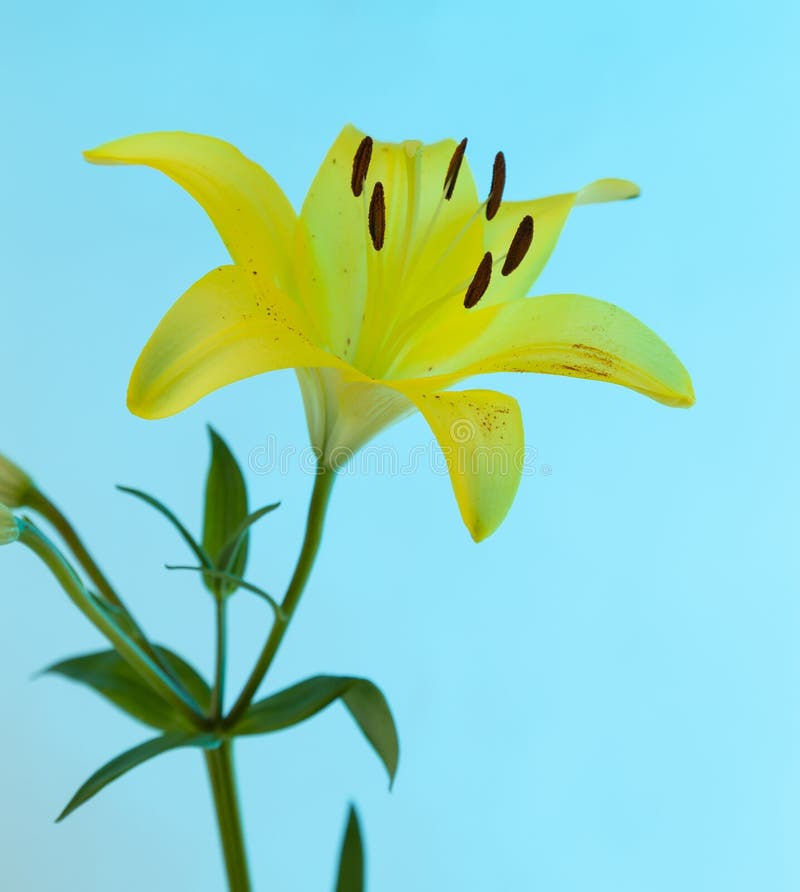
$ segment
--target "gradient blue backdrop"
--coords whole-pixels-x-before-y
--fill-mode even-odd
[[[800,887],[800,778],[798,774],[797,429],[798,14],[788,2],[578,2],[477,6],[429,0],[391,5],[317,2],[276,14],[265,3],[211,4],[7,4],[0,34],[2,325],[1,450],[23,462],[70,511],[153,634],[208,668],[212,649],[211,603],[192,578],[168,577],[161,565],[186,554],[158,516],[113,490],[119,481],[156,491],[186,518],[199,518],[207,420],[223,431],[244,461],[273,435],[280,448],[307,443],[301,404],[291,372],[255,379],[222,391],[174,420],[148,424],[127,414],[123,396],[132,362],[162,313],[189,284],[226,256],[204,213],[168,179],[145,169],[97,169],[83,163],[79,150],[138,130],[187,129],[225,137],[270,169],[297,207],[329,143],[348,119],[383,139],[470,137],[471,162],[484,189],[494,151],[505,149],[514,199],[572,189],[598,176],[626,176],[643,184],[640,201],[577,210],[536,291],[578,291],[618,302],[657,329],[693,373],[699,402],[690,412],[669,410],[621,389],[566,379],[523,376],[491,381],[520,397],[536,464],[501,532],[477,548],[460,524],[448,482],[433,470],[349,476],[338,484],[321,560],[270,684],[281,685],[320,671],[369,675],[386,690],[402,734],[402,764],[393,794],[367,746],[339,706],[297,729],[240,745],[240,775],[256,888],[268,892],[329,891],[347,801],[356,800],[364,815],[372,892],[425,890],[545,890],[549,892],[790,892]],[[221,890],[223,881],[205,776],[198,755],[181,751],[142,767],[56,828],[51,821],[80,782],[101,763],[150,733],[76,686],[31,675],[56,658],[97,647],[101,641],[22,548],[0,554],[0,664],[4,732],[0,741],[0,885],[7,890]],[[248,474],[255,503],[280,498],[284,506],[257,533],[251,575],[280,591],[295,559],[311,479],[295,462],[286,474]],[[238,682],[262,642],[266,610],[243,595],[236,603],[233,682]],[[418,417],[380,438],[402,456],[431,437]]]

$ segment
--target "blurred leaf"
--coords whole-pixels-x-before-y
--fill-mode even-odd
[[[166,675],[175,675],[165,658],[163,652],[156,647],[153,647],[129,612],[123,606],[112,603],[105,598],[87,589],[89,596],[97,608],[101,610],[107,620],[115,625],[119,633],[125,636],[137,646],[145,656],[150,657]]]
[[[265,515],[278,508],[281,503],[273,503],[247,515],[222,548],[216,562],[218,569],[224,572],[233,572],[234,559],[238,553],[244,539],[248,534],[250,527]]]
[[[218,579],[232,583],[237,587],[241,587],[257,595],[266,601],[272,608],[277,617],[282,621],[286,621],[287,617],[280,605],[265,591],[241,578],[230,573],[218,570],[209,570],[202,567],[197,567],[181,565],[173,565],[167,564],[165,566],[167,570],[173,571],[177,570],[199,572],[213,579]]]
[[[341,848],[336,892],[364,892],[364,860],[362,835],[359,820],[355,809],[352,805],[349,811],[348,820]]]
[[[231,538],[236,536],[248,515],[247,494],[244,478],[236,460],[226,443],[210,426],[208,430],[211,442],[211,458],[207,476],[204,520],[203,549],[209,555],[213,567],[231,572],[235,576],[242,576],[246,566],[249,536],[246,527],[223,566],[219,560]],[[218,597],[231,594],[236,588],[230,583],[205,576],[206,587]]]
[[[396,728],[390,709],[381,691],[371,682],[361,678],[329,676],[317,676],[299,683],[250,706],[233,731],[238,735],[260,734],[277,731],[299,723],[321,711],[337,699],[341,699],[383,763],[392,783],[396,772],[399,754],[399,746]]]
[[[172,511],[152,496],[142,491],[132,488],[118,485],[117,489],[125,493],[135,496],[154,508],[170,521],[181,536],[203,565],[209,568],[212,564],[210,558]]]
[[[200,734],[194,733],[172,733],[148,741],[122,754],[109,762],[89,778],[79,789],[57,819],[58,823],[108,785],[133,768],[156,756],[173,749],[188,746],[208,748],[219,745],[219,739],[210,734]]]
[[[59,662],[45,669],[45,673],[59,675],[90,687],[128,714],[149,726],[168,731],[183,731],[192,727],[187,719],[153,690],[115,650],[108,650],[75,657]],[[155,646],[155,650],[160,658],[201,708],[207,709],[210,702],[209,686],[191,665],[167,648]]]

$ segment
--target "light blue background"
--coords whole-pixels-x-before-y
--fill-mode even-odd
[[[476,548],[459,522],[448,481],[424,466],[414,474],[349,476],[338,484],[321,559],[270,684],[277,687],[321,671],[367,675],[384,687],[403,739],[400,773],[392,795],[376,761],[340,706],[295,730],[240,745],[240,775],[256,889],[329,891],[347,801],[356,800],[365,820],[371,890],[542,890],[548,892],[789,892],[800,887],[797,555],[798,176],[798,16],[791,2],[581,2],[475,7],[432,0],[391,5],[320,2],[277,15],[264,3],[220,4],[9,4],[0,33],[2,328],[1,450],[23,462],[70,512],[154,636],[210,667],[212,604],[192,579],[167,576],[162,562],[186,558],[182,546],[156,515],[113,490],[118,481],[154,490],[197,526],[209,420],[225,434],[243,460],[272,434],[283,448],[307,443],[301,404],[291,372],[262,377],[222,391],[176,419],[149,424],[127,415],[123,400],[129,370],[155,323],[180,292],[226,256],[204,214],[166,178],[145,169],[96,169],[83,163],[79,150],[138,130],[187,129],[225,137],[269,169],[297,207],[332,137],[348,119],[383,139],[470,137],[470,160],[484,189],[495,150],[507,152],[510,198],[572,190],[598,176],[629,176],[644,186],[640,201],[577,210],[536,292],[578,291],[618,302],[651,325],[674,347],[693,374],[699,402],[690,412],[668,410],[620,388],[531,375],[490,381],[520,398],[536,463],[500,533]],[[50,661],[102,643],[28,554],[9,548],[1,555],[0,654],[4,732],[0,744],[0,885],[7,890],[221,890],[223,880],[205,778],[198,755],[178,752],[139,769],[56,828],[51,821],[89,772],[150,733],[75,685],[30,676]],[[273,591],[283,588],[295,557],[311,480],[294,463],[287,475],[249,475],[253,502],[284,501],[257,533],[250,575]],[[246,671],[263,639],[266,610],[242,595],[235,606],[234,682]],[[431,437],[418,417],[380,438],[402,456]]]

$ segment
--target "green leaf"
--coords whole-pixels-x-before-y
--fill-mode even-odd
[[[221,550],[217,559],[217,568],[224,572],[232,572],[235,557],[239,552],[243,542],[248,533],[251,526],[264,516],[279,507],[281,503],[274,503],[263,507],[245,517],[237,529],[230,537]]]
[[[246,527],[231,555],[227,557],[225,566],[220,563],[220,558],[231,538],[235,536],[248,515],[247,494],[244,478],[236,460],[226,443],[210,426],[211,459],[207,476],[204,519],[203,548],[210,558],[213,568],[229,571],[236,576],[243,576],[246,564],[249,538]],[[206,587],[217,597],[229,595],[235,590],[231,583],[205,577]]]
[[[150,687],[114,649],[75,657],[59,662],[45,669],[45,673],[58,675],[88,686],[122,710],[147,725],[166,731],[184,731],[192,727],[187,719]],[[156,646],[155,650],[163,662],[202,709],[208,709],[210,698],[209,686],[191,665],[167,648]]]
[[[348,820],[341,848],[336,892],[364,892],[364,860],[362,835],[358,815],[355,809],[352,805],[349,811]]]
[[[262,589],[248,582],[242,578],[220,570],[209,570],[202,567],[197,567],[182,565],[174,565],[166,564],[165,569],[172,571],[189,571],[202,573],[208,577],[230,582],[236,587],[241,587],[259,596],[269,604],[278,619],[282,621],[287,621],[287,615],[275,599]]]
[[[210,568],[213,564],[205,551],[196,541],[181,522],[169,508],[149,494],[133,488],[118,485],[117,489],[140,499],[161,513],[175,528],[203,565]]]
[[[391,785],[395,776],[399,754],[399,744],[395,724],[385,697],[373,683],[362,678],[329,676],[316,676],[299,683],[250,706],[233,731],[237,736],[274,732],[297,724],[316,714],[338,699],[342,701],[383,763],[389,775]]]
[[[87,780],[76,793],[59,816],[57,822],[62,820],[116,779],[149,759],[176,748],[188,746],[210,748],[219,745],[219,739],[210,734],[200,734],[194,733],[172,733],[148,741],[124,753],[107,763]]]

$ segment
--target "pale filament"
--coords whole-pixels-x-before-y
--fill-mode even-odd
[[[413,300],[405,304],[400,300],[409,274],[423,257],[439,221],[448,192],[452,193],[455,186],[447,176],[442,192],[422,237],[416,244],[412,253],[410,249],[414,229],[417,224],[419,213],[422,150],[418,150],[413,156],[407,155],[407,210],[396,286],[392,289],[396,312],[388,326],[384,315],[383,326],[369,354],[357,357],[359,367],[375,377],[382,377],[397,364],[403,347],[426,317],[433,316],[455,297],[466,293],[475,278],[475,274],[411,313],[400,314],[400,308],[413,309]],[[368,219],[367,190],[363,189],[362,196],[366,228],[365,245],[367,253],[366,290],[360,344],[369,343],[370,337],[363,338],[364,333],[382,322],[376,310],[385,297],[385,271],[380,249],[375,251],[370,235]],[[494,193],[494,184],[489,197],[481,203],[463,224],[447,247],[435,259],[429,271],[433,273],[448,258],[486,210],[489,200]],[[491,273],[504,264],[510,253],[510,249],[492,260]],[[375,365],[378,358],[383,358],[381,375]],[[482,292],[475,304],[484,296]]]

